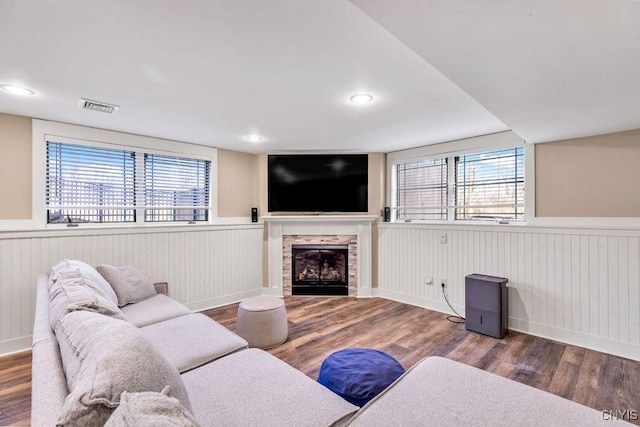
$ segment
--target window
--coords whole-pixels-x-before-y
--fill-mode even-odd
[[[99,148],[51,142],[47,142],[46,189],[47,223],[96,223],[119,222],[135,222],[135,153],[130,151]]]
[[[446,157],[438,159],[431,159],[397,165],[395,177],[396,183],[396,198],[395,202],[396,218],[400,220],[421,220],[426,219],[447,220],[448,192],[447,183],[448,171]]]
[[[149,222],[178,221],[206,221],[208,217],[209,196],[210,162],[202,160],[149,154],[145,154],[145,201],[146,207],[145,220]]]
[[[392,204],[396,220],[523,220],[525,216],[525,178],[524,147],[506,149],[456,156],[429,158],[396,163],[392,169]]]
[[[456,158],[456,219],[504,219],[519,220],[524,219],[524,147],[467,155]]]
[[[49,141],[46,145],[46,197],[47,223],[128,223],[194,221],[205,221],[209,220],[210,200],[210,177],[211,161],[156,154],[133,149],[113,149],[89,145],[71,144]]]

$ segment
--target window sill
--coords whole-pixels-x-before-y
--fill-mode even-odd
[[[511,220],[506,222],[494,221],[472,220],[441,221],[437,220],[398,220],[386,223],[387,224],[408,224],[431,225],[458,226],[480,226],[478,227],[487,226],[524,226],[528,225],[526,221],[522,220]]]
[[[208,223],[197,223],[193,224],[181,223],[145,224],[141,225],[133,224],[81,224],[75,227],[68,227],[63,224],[50,224],[44,227],[35,225],[33,221],[28,220],[22,221],[0,221],[0,238],[26,234],[32,235],[36,234],[46,237],[72,235],[140,234],[145,233],[198,231],[204,231],[219,228],[263,228],[263,223],[252,223],[249,217],[224,217],[216,218]]]
[[[640,233],[640,218],[534,218],[528,221],[512,222],[505,224],[499,224],[494,222],[488,223],[480,221],[460,221],[452,222],[444,221],[378,222],[378,228],[437,228],[453,230],[460,229],[468,229],[480,231],[529,231],[538,230],[542,232],[549,232],[573,230],[580,234],[599,234],[616,235],[620,234],[626,235],[630,232],[634,235]]]

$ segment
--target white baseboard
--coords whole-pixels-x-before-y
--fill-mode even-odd
[[[510,330],[516,331],[589,349],[630,359],[640,361],[640,346],[633,344],[619,342],[574,331],[548,326],[510,317],[508,326]],[[431,300],[397,292],[381,289],[378,296],[400,302],[448,314],[453,314],[448,306],[443,302]],[[464,307],[460,306],[454,305],[454,309],[464,315]]]
[[[257,289],[250,291],[227,295],[217,298],[202,300],[185,304],[186,307],[195,312],[235,303],[251,297],[257,296],[262,294],[262,288],[257,288]],[[32,336],[30,335],[0,342],[0,356],[6,356],[15,353],[30,350],[32,345]]]
[[[261,295],[273,296],[282,297],[283,297],[283,290],[279,287],[263,287]]]
[[[509,317],[509,329],[541,337],[630,359],[640,361],[640,346],[633,344],[618,342],[574,331],[547,326]],[[446,303],[413,296],[383,289],[373,288],[369,292],[361,293],[358,298],[380,297],[448,314],[453,314]],[[276,288],[258,288],[258,289],[190,303],[185,305],[192,311],[199,311],[235,303],[259,295],[266,295],[281,296]],[[0,357],[31,349],[32,337],[30,335],[0,342]],[[455,310],[463,313],[465,308],[454,305]]]
[[[420,307],[447,314],[456,315],[451,310],[448,305],[444,302],[418,297],[411,295],[383,289],[378,289],[378,296],[399,302]],[[464,307],[462,306],[454,305],[453,308],[459,313],[464,314]]]
[[[370,298],[379,296],[379,293],[377,288],[366,288],[362,289],[358,290],[357,298]]]
[[[30,335],[0,342],[0,356],[6,356],[15,353],[26,351],[31,349],[32,343],[32,336]]]
[[[245,299],[261,295],[263,290],[259,287],[254,290],[226,295],[219,297],[188,303],[184,305],[194,312],[201,311],[226,305],[239,302]]]
[[[640,361],[640,346],[632,344],[619,342],[603,338],[561,328],[557,328],[513,318],[509,318],[509,329],[549,339],[614,355],[626,358],[633,360]]]

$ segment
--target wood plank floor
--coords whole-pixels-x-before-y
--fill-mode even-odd
[[[599,410],[634,410],[640,413],[640,362],[630,360],[512,331],[503,339],[497,339],[466,331],[464,324],[450,323],[444,314],[380,298],[360,299],[341,297],[285,297],[289,322],[289,341],[269,352],[316,380],[322,360],[336,350],[349,347],[362,347],[377,348],[390,354],[407,369],[424,357],[436,355],[462,362],[535,387]],[[0,426],[28,425],[30,416],[31,368],[31,353],[25,352],[0,359]],[[235,330],[237,303],[203,312],[231,330]]]
[[[0,358],[0,426],[14,426],[28,425],[30,420],[31,390],[31,352],[27,351]]]

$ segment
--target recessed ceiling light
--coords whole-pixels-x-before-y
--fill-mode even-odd
[[[366,104],[372,101],[374,97],[370,94],[356,94],[349,97],[350,101],[356,104]]]
[[[255,143],[259,142],[263,140],[263,138],[257,135],[250,135],[245,138],[245,139],[250,142]]]
[[[13,94],[20,95],[33,95],[36,93],[35,92],[27,88],[11,84],[1,84],[0,87],[6,91]]]

